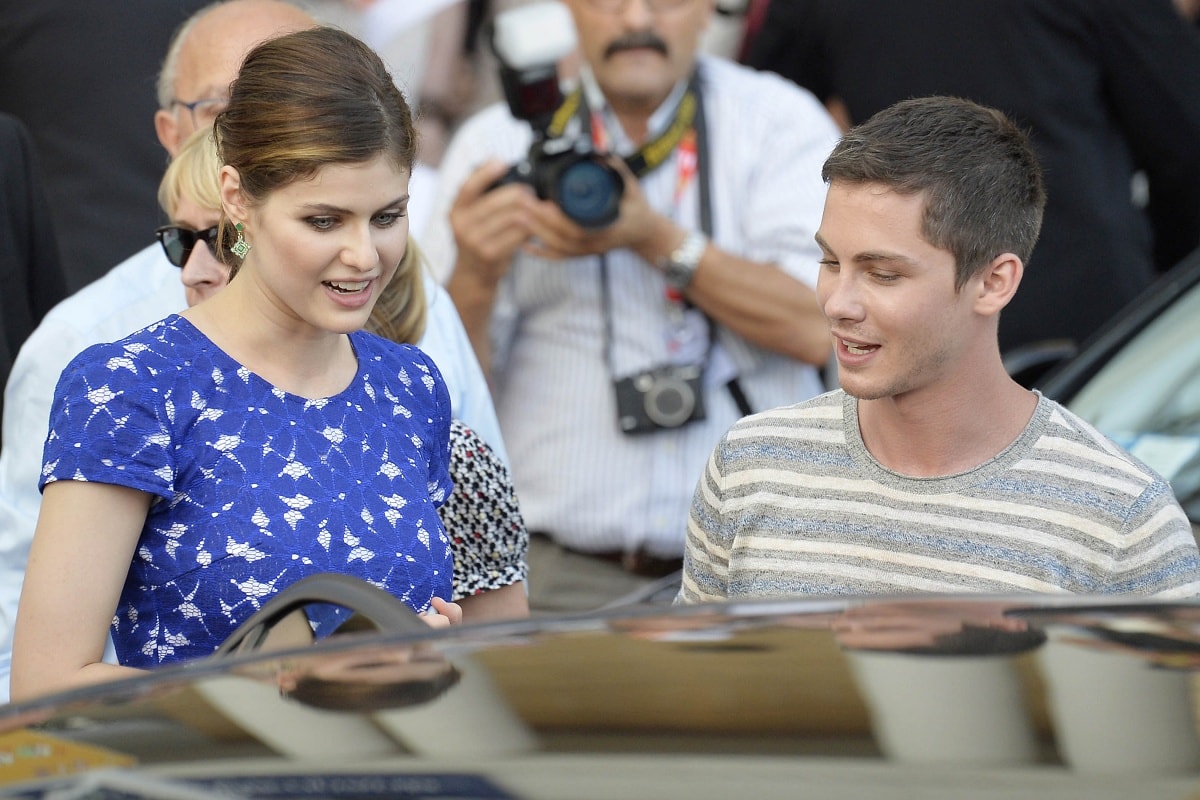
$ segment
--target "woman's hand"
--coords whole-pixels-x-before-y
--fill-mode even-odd
[[[424,621],[433,628],[441,628],[462,623],[462,608],[456,603],[446,601],[439,597],[434,597],[431,601],[431,608],[421,616]]]

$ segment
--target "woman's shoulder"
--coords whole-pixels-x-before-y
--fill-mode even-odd
[[[192,328],[177,315],[172,315],[115,341],[94,344],[81,351],[71,362],[66,371],[104,369],[119,375],[123,372],[133,375],[158,374],[176,364],[186,364],[189,360],[188,352],[194,348],[196,341]]]
[[[395,368],[402,369],[415,368],[424,372],[436,371],[436,367],[429,355],[415,345],[396,342],[367,331],[358,331],[350,335],[361,361],[379,364],[389,369]]]

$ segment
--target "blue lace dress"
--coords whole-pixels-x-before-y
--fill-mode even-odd
[[[271,595],[308,574],[339,571],[361,577],[392,592],[419,613],[427,609],[433,596],[451,597],[452,556],[437,510],[452,490],[449,463],[450,400],[438,369],[422,351],[361,332],[350,335],[360,365],[351,386],[334,397],[312,400],[282,392],[231,359],[187,320],[174,315],[121,341],[88,348],[67,367],[57,387],[44,456],[42,485],[57,480],[80,480],[122,485],[149,493],[154,498],[113,621],[112,636],[121,664],[144,667],[208,655]],[[327,607],[312,620],[318,637],[335,625],[343,610]]]

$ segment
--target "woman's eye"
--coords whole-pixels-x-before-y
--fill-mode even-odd
[[[375,224],[379,227],[389,227],[393,225],[407,214],[403,211],[396,210],[377,214],[375,218]]]
[[[317,230],[321,230],[322,231],[331,229],[335,224],[335,220],[330,217],[310,217],[307,221],[310,226]]]

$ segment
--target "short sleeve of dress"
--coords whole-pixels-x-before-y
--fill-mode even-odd
[[[150,381],[152,369],[138,359],[137,349],[114,344],[92,346],[75,358],[61,375],[53,399],[39,488],[58,480],[93,481],[129,487],[169,499],[174,493],[175,473],[172,442],[167,421],[172,404],[171,391],[160,381]]]
[[[513,584],[526,578],[529,538],[508,468],[482,438],[460,421],[454,420],[451,425],[451,450],[450,467],[455,486],[446,503],[438,510],[450,540],[453,554],[453,592],[455,600]]]

